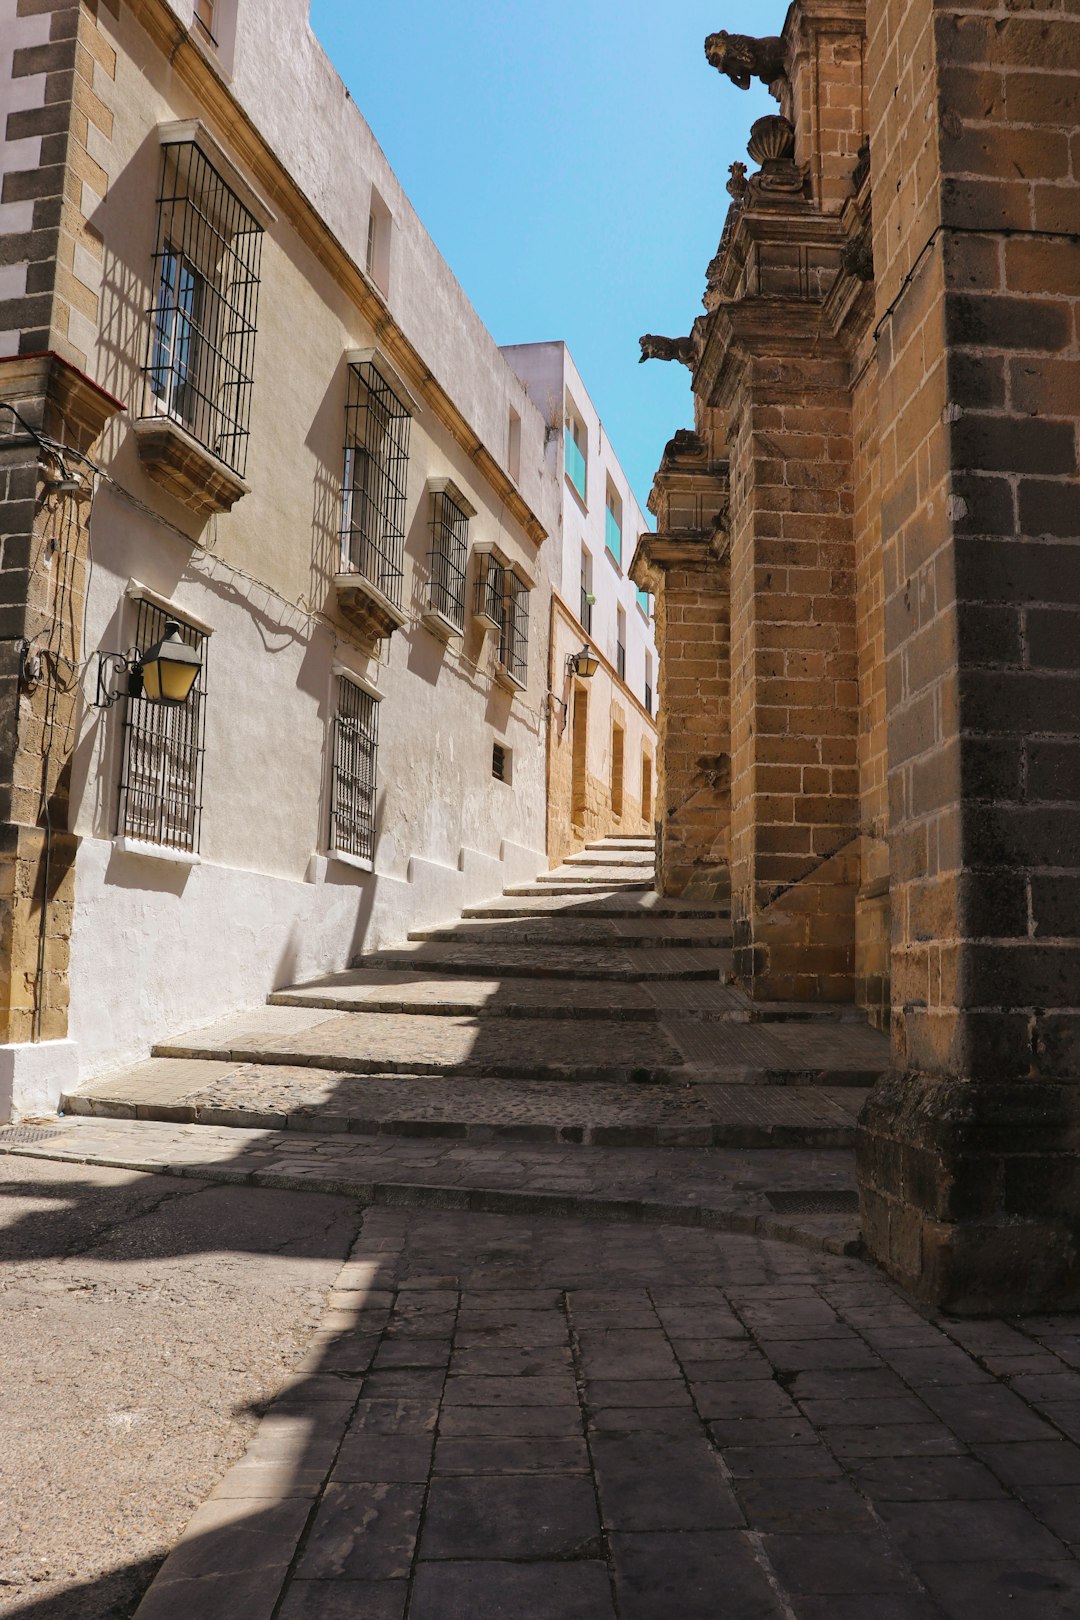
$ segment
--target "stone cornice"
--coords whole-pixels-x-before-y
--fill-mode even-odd
[[[743,368],[757,358],[802,359],[812,352],[819,359],[837,359],[846,356],[846,349],[826,326],[823,304],[800,299],[751,298],[718,307],[712,318],[705,350],[695,381],[695,390],[708,406],[727,405]]]
[[[672,569],[708,569],[718,566],[725,556],[727,535],[714,530],[707,532],[656,533],[649,531],[640,536],[629,569],[629,574],[638,589],[656,591],[661,575]]]
[[[512,516],[537,547],[547,538],[547,530],[394,319],[379,291],[359,268],[234,97],[224,79],[194,41],[192,34],[162,0],[128,0],[132,13],[187,90],[227,138],[227,148],[248,171],[265,196],[353,302],[372,329],[377,343],[396,365],[408,383],[465,452]]]
[[[111,418],[125,409],[124,404],[64,358],[52,351],[41,351],[36,353],[17,356],[0,357],[0,385],[5,396],[15,399],[40,396],[59,413],[68,432],[75,434],[79,441],[74,447],[85,452],[96,439]]]

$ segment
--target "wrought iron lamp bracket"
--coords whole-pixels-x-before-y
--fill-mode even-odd
[[[103,651],[98,653],[96,696],[92,707],[109,710],[122,696],[137,697],[141,694],[142,682],[142,656],[136,647],[125,653]],[[110,676],[117,683],[125,672],[129,677],[126,691],[118,683],[110,690]]]

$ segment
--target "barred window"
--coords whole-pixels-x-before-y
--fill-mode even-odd
[[[154,260],[153,296],[145,373],[149,409],[171,415],[204,447],[242,477],[246,471],[263,229],[193,141],[164,144]]]
[[[162,639],[168,619],[179,623],[183,640],[199,652],[204,665],[191,695],[184,704],[174,707],[148,701],[143,695],[138,677],[131,677],[126,700],[119,802],[118,834],[125,837],[194,854],[198,852],[201,827],[205,721],[207,634],[154,603],[140,597],[136,602],[137,615],[135,645],[144,652]]]
[[[528,630],[528,610],[529,588],[514,572],[507,572],[504,611],[500,639],[499,662],[518,685],[524,687],[527,679]]]
[[[349,364],[344,461],[341,554],[342,571],[360,575],[400,608],[402,598],[406,492],[411,414],[372,361]]]
[[[378,701],[345,676],[339,676],[337,709],[334,726],[334,761],[329,838],[331,850],[370,861],[374,859],[376,808],[378,726]]]
[[[499,631],[501,640],[505,617],[505,598],[507,570],[499,558],[493,553],[481,553],[476,584],[476,593],[474,610],[477,616],[487,621]]]
[[[433,495],[431,524],[432,542],[429,556],[430,572],[430,608],[449,624],[462,632],[464,627],[469,524],[469,514],[447,490],[436,490]]]

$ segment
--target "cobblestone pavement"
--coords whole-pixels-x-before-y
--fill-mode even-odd
[[[1068,1620],[1080,1613],[1080,1336],[1075,1319],[966,1325],[924,1317],[863,1265],[743,1236],[474,1215],[371,1210],[306,1355],[242,1458],[197,1512],[138,1610],[138,1620],[514,1620],[1007,1620]]]

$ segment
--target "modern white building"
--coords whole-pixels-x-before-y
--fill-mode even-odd
[[[545,421],[547,464],[561,498],[557,537],[551,541],[553,585],[549,639],[552,700],[548,771],[548,851],[553,863],[587,840],[615,833],[653,833],[655,795],[657,654],[650,599],[634,587],[627,571],[639,538],[648,526],[567,346],[562,341],[504,347],[503,352]],[[593,651],[601,666],[590,680],[582,680],[567,661],[585,645]]]
[[[73,36],[49,34],[53,11],[0,0],[6,125],[0,330],[0,398],[20,414],[0,418],[0,461],[35,497],[12,512],[3,558],[24,558],[0,612],[5,868],[0,911],[7,951],[0,1108],[46,1106],[72,1082],[146,1054],[154,1040],[262,999],[276,986],[346,966],[357,952],[392,943],[544,868],[551,570],[570,578],[558,544],[564,482],[552,454],[544,405],[500,352],[441,258],[308,24],[308,0],[162,0],[73,10]],[[172,621],[201,664],[192,698],[175,709],[154,704],[139,665]],[[644,687],[636,598],[619,572],[630,682]],[[587,521],[595,569],[616,572],[603,551],[605,462],[597,456],[598,498]],[[66,155],[53,171],[42,148],[63,131]],[[595,631],[614,660],[614,622]],[[589,432],[595,419],[573,373]]]

